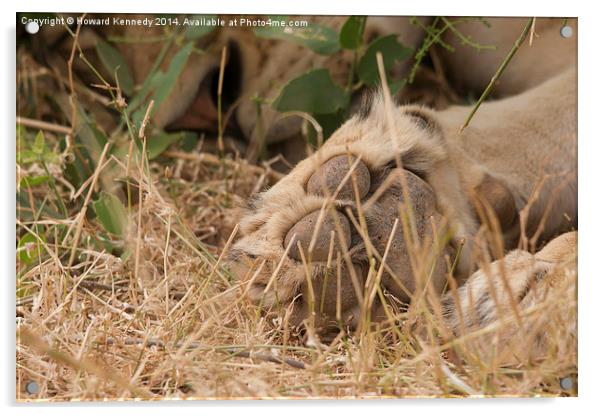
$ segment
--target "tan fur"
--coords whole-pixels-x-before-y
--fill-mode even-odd
[[[302,120],[296,117],[282,118],[268,105],[263,105],[259,121],[255,102],[250,99],[255,95],[269,102],[276,97],[285,83],[313,68],[328,68],[333,80],[340,85],[346,84],[353,57],[352,51],[344,51],[331,56],[320,55],[307,48],[285,41],[257,38],[250,28],[218,28],[208,37],[200,40],[197,46],[205,50],[204,55],[192,54],[174,90],[155,113],[154,123],[161,128],[185,116],[190,120],[197,117],[197,128],[208,128],[211,124],[216,125],[214,104],[206,90],[211,86],[205,79],[213,72],[219,69],[222,48],[228,47],[229,55],[227,62],[233,62],[232,55],[237,53],[240,66],[234,70],[240,77],[240,89],[236,92],[239,100],[234,116],[245,138],[249,141],[257,140],[256,125],[261,124],[266,130],[267,142],[279,142],[299,136]],[[465,36],[485,45],[495,45],[495,50],[477,50],[461,43],[451,31],[445,32],[443,40],[454,48],[453,53],[441,49],[442,63],[455,87],[479,93],[485,86],[519,35],[526,22],[527,18],[485,18],[491,28],[476,20],[462,23],[457,27]],[[574,30],[573,38],[565,39],[559,35],[562,19],[537,18],[534,44],[525,43],[511,62],[494,91],[495,97],[509,96],[533,87],[576,63],[576,20],[569,21]],[[424,38],[424,29],[410,23],[410,17],[389,17],[369,16],[364,37],[367,42],[380,36],[396,33],[402,44],[418,50]],[[120,47],[134,73],[136,82],[144,82],[163,44],[159,43],[140,44],[123,42]],[[306,20],[338,30],[345,21],[345,16],[294,16],[298,20]],[[132,38],[162,35],[161,27],[149,28],[129,27],[119,34]],[[394,68],[399,77],[406,76],[413,62],[409,58]],[[168,52],[162,67],[164,71],[179,48],[174,46]],[[419,17],[420,24],[429,25],[432,17]],[[195,97],[205,99],[205,104],[200,106],[194,105]],[[211,122],[202,122],[207,115]]]
[[[475,52],[475,48],[463,43],[451,33],[446,33],[445,40],[454,48],[454,52],[439,48],[446,71],[455,87],[478,94],[483,90],[520,35],[528,21],[526,17],[520,18],[486,17],[489,27],[476,20],[471,20],[458,24],[457,29],[481,45],[496,45],[496,50],[485,49]],[[573,35],[569,38],[564,38],[560,35],[563,19],[539,17],[535,19],[532,43],[530,33],[500,78],[493,92],[493,96],[500,97],[515,95],[534,87],[568,68],[575,67],[577,62],[577,19],[568,19],[567,24],[573,28]]]
[[[312,173],[326,161],[336,155],[349,154],[361,159],[372,172],[379,172],[399,155],[404,168],[421,174],[431,187],[436,199],[436,211],[448,220],[454,235],[452,247],[461,239],[465,241],[457,271],[459,277],[471,274],[475,268],[473,244],[478,243],[477,231],[482,220],[477,213],[476,204],[487,205],[492,201],[506,207],[501,210],[492,205],[494,213],[506,211],[519,212],[523,220],[524,234],[545,240],[576,227],[576,116],[575,111],[576,77],[574,68],[522,94],[502,100],[483,104],[470,126],[460,134],[459,129],[468,115],[469,107],[453,107],[440,113],[414,106],[401,106],[389,117],[382,97],[376,97],[367,119],[356,116],[343,125],[320,150],[311,157],[299,163],[296,168],[273,187],[259,196],[241,224],[243,238],[234,246],[234,264],[250,252],[268,266],[254,275],[249,297],[265,306],[288,303],[299,294],[308,278],[317,281],[318,273],[307,274],[307,265],[288,258],[283,241],[289,229],[307,213],[323,208],[330,209],[334,205],[326,198],[307,195],[304,187]],[[533,272],[531,254],[525,251],[513,251],[502,262],[507,265],[511,293],[500,296],[505,309],[525,286]],[[521,220],[502,217],[496,220],[504,224],[502,231],[506,249],[515,246]],[[470,277],[468,287],[485,288],[486,271],[481,270]],[[444,269],[438,269],[429,280],[435,285],[444,278]],[[467,303],[472,291],[465,286],[459,292],[462,301]],[[357,319],[357,308],[348,308],[347,320]],[[367,208],[366,215],[368,221],[381,219]],[[500,318],[489,309],[485,320]],[[354,277],[360,284],[367,280],[364,274]],[[523,298],[537,300],[537,295],[526,293]],[[478,202],[470,196],[480,192],[482,197]],[[403,293],[385,285],[403,299]],[[551,249],[547,247],[541,254],[543,259]],[[408,268],[394,259],[392,264]],[[448,308],[454,322],[454,308]]]
[[[253,139],[255,127],[258,123],[256,105],[250,98],[256,95],[267,101],[275,99],[283,85],[290,80],[313,68],[327,67],[334,81],[342,85],[346,83],[353,56],[351,52],[331,56],[317,54],[304,47],[290,42],[258,38],[250,28],[226,28],[218,28],[206,39],[202,40],[198,47],[205,49],[205,53],[191,55],[173,91],[157,111],[153,121],[160,127],[168,125],[184,115],[193,103],[200,87],[208,89],[209,85],[200,85],[211,72],[219,69],[221,52],[224,47],[228,48],[229,54],[237,53],[241,68],[234,68],[240,76],[240,90],[236,92],[241,98],[235,116],[244,136],[249,140]],[[385,34],[398,33],[406,45],[415,45],[421,40],[422,32],[416,26],[410,25],[408,17],[371,17],[366,24],[365,36],[368,41]],[[144,81],[161,49],[163,43],[151,43],[142,47],[135,43],[123,43],[120,47],[134,73],[135,81],[139,83]],[[261,124],[267,126],[268,141],[275,142],[286,140],[299,133],[302,120],[295,118],[281,119],[278,113],[268,105],[263,105]],[[295,16],[294,19],[322,25],[338,30],[346,20],[346,16]],[[151,28],[129,27],[122,34],[130,38],[157,36],[162,34],[162,27]],[[168,52],[161,69],[166,70],[178,48],[173,46]],[[399,71],[406,71],[410,60],[397,67]],[[194,114],[202,118],[207,114]],[[233,16],[221,16],[227,20]]]
[[[238,62],[232,71],[239,80],[225,78],[226,88],[239,82],[235,91],[236,105],[233,116],[246,140],[252,142],[259,139],[257,125],[265,129],[267,142],[272,143],[298,138],[301,130],[302,120],[297,117],[282,118],[270,105],[262,105],[261,120],[258,119],[256,104],[251,98],[257,96],[268,102],[275,98],[285,83],[313,68],[327,68],[336,84],[346,85],[353,58],[352,51],[343,51],[331,56],[320,55],[306,48],[287,41],[257,38],[251,28],[223,27],[197,41],[195,46],[205,52],[191,54],[173,90],[154,112],[152,123],[161,128],[172,126],[216,131],[217,112],[211,78],[219,69],[222,49],[228,47],[227,65]],[[522,31],[528,18],[488,18],[489,27],[477,20],[469,20],[456,26],[464,36],[482,44],[495,46],[495,50],[478,50],[461,42],[451,29],[445,32],[442,40],[453,48],[453,52],[437,47],[441,65],[455,88],[477,94],[481,92]],[[573,36],[567,40],[559,35],[563,19],[555,18],[536,18],[533,44],[525,42],[506,69],[493,91],[493,96],[500,97],[514,95],[537,85],[576,63],[577,21],[569,18],[568,24],[573,28]],[[148,42],[148,38],[164,36],[163,27],[112,26],[104,31],[103,36],[117,35],[130,41],[116,43],[133,73],[135,82],[140,85],[148,76],[166,42]],[[366,43],[382,35],[397,34],[401,43],[416,50],[422,45],[426,31],[410,22],[410,18],[401,16],[369,16],[364,36]],[[80,44],[90,59],[96,59],[95,46],[100,35],[91,28],[84,27],[80,36]],[[339,30],[346,16],[290,16],[296,20],[305,20]],[[176,42],[168,49],[160,69],[165,71],[182,45]],[[399,78],[405,78],[414,62],[411,58],[396,65],[395,72]],[[66,39],[59,47],[68,57],[71,47],[71,39]],[[45,34],[50,46],[56,39],[56,31],[46,29]],[[418,17],[420,24],[428,26],[433,17]],[[90,71],[87,67],[81,66],[82,72]],[[220,16],[227,20],[234,16]]]
[[[242,237],[233,250],[231,265],[242,280],[250,282],[247,293],[251,299],[267,306],[286,303],[302,295],[305,300],[288,309],[292,324],[299,324],[307,315],[308,280],[336,267],[355,277],[338,285],[315,278],[314,291],[339,289],[342,319],[358,321],[357,286],[367,284],[365,264],[349,266],[341,256],[333,258],[329,268],[322,263],[308,276],[307,267],[287,257],[283,242],[288,231],[302,217],[321,208],[327,213],[353,205],[353,201],[334,201],[306,193],[305,186],[311,175],[325,162],[336,155],[349,154],[359,157],[376,177],[399,155],[404,168],[420,173],[436,197],[436,207],[431,207],[428,201],[415,201],[421,209],[434,209],[432,220],[448,222],[454,238],[442,252],[452,256],[465,241],[456,276],[470,279],[459,291],[465,303],[469,292],[483,290],[485,278],[493,276],[499,286],[498,264],[505,264],[512,292],[503,297],[506,307],[526,285],[535,268],[547,263],[542,258],[550,252],[552,265],[564,261],[562,254],[574,248],[571,237],[557,239],[535,256],[524,250],[514,251],[492,265],[493,275],[484,268],[476,270],[477,263],[485,267],[488,259],[478,258],[479,228],[500,226],[506,249],[515,248],[521,233],[534,240],[521,240],[522,247],[533,251],[539,243],[576,227],[576,65],[577,21],[569,20],[574,36],[566,40],[559,35],[562,19],[536,19],[533,43],[525,41],[493,90],[493,96],[504,99],[482,105],[468,129],[458,133],[471,108],[455,106],[439,112],[416,106],[402,106],[389,118],[382,98],[376,98],[368,118],[354,117],[341,127],[317,153],[302,162],[274,187],[258,196],[241,223]],[[333,56],[323,56],[289,42],[256,38],[251,29],[223,28],[196,43],[205,53],[191,55],[172,93],[155,112],[152,124],[161,127],[178,124],[205,129],[217,125],[217,114],[208,79],[219,67],[222,48],[228,47],[227,64],[239,59],[240,86],[234,116],[246,141],[257,140],[257,124],[266,129],[267,142],[287,141],[300,134],[301,121],[294,117],[283,119],[268,105],[263,105],[259,121],[253,95],[271,101],[287,81],[312,68],[326,67],[337,84],[345,85],[353,56],[349,50]],[[454,53],[438,48],[442,66],[456,89],[480,93],[517,39],[527,18],[487,18],[491,29],[474,20],[457,26],[464,35],[482,44],[497,46],[495,51],[475,49],[461,43],[450,30],[442,38],[454,48]],[[369,17],[365,35],[367,42],[384,34],[397,33],[402,44],[416,48],[421,45],[425,32],[405,17]],[[164,43],[119,43],[137,84],[146,79]],[[131,38],[162,35],[162,29],[131,27],[112,33]],[[306,19],[338,30],[346,17],[313,16]],[[528,291],[520,303],[521,311],[541,300],[537,290]],[[80,39],[84,48],[94,46],[98,35],[84,28]],[[400,76],[405,76],[413,62],[409,58],[395,69]],[[170,48],[160,69],[166,70],[179,47]],[[450,310],[450,324],[457,332],[459,311]],[[491,322],[503,317],[489,308],[485,321]],[[425,233],[424,248],[434,247],[434,235]],[[377,222],[379,209],[367,209],[368,219]],[[326,306],[328,314],[337,313],[331,300]],[[371,195],[387,181],[379,178]],[[483,326],[472,321],[467,330]],[[421,24],[429,24],[431,18],[420,18]],[[400,258],[396,265],[408,267]],[[425,119],[426,127],[416,120]],[[71,50],[70,40],[64,50]],[[555,251],[549,246],[562,246]]]
[[[574,354],[577,330],[576,320],[577,232],[568,232],[552,240],[536,255],[523,250],[514,250],[501,259],[475,272],[457,292],[450,292],[443,298],[444,310],[449,326],[458,337],[478,330],[484,330],[471,346],[480,348],[506,364],[526,361],[544,356],[550,352],[550,346],[560,347],[568,345],[574,350],[558,350],[557,353]],[[554,339],[560,334],[562,340]],[[489,327],[496,328],[487,333]],[[565,309],[558,310],[559,305]],[[506,347],[491,347],[495,345]]]

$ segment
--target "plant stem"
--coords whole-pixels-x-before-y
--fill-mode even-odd
[[[457,29],[454,25],[454,23],[450,22],[447,18],[441,17],[442,21],[446,24],[446,27],[450,29],[462,42],[478,50],[485,49],[495,50],[497,46],[493,45],[484,45],[474,41],[468,36],[465,35]],[[456,24],[462,21],[464,20],[459,20]]]
[[[50,172],[44,160],[40,156],[40,161],[42,166],[46,173],[49,178],[49,184],[51,188],[57,199],[60,208],[65,218],[69,218],[69,213],[60,194],[57,189],[54,176]]]
[[[471,112],[463,125],[460,129],[460,133],[467,127],[482,103],[487,97],[493,88],[493,87],[519,48],[525,40],[534,22],[534,18],[530,18],[519,37],[510,51],[501,64],[484,91],[481,95]]]
[[[222,124],[222,96],[223,84],[225,68],[227,51],[227,47],[224,46],[222,49],[218,82],[217,100],[218,132],[218,147],[220,159],[224,157],[224,152],[223,133],[224,127]]]

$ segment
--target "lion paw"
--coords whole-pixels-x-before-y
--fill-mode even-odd
[[[236,243],[230,254],[232,269],[246,283],[247,297],[264,307],[282,306],[288,313],[288,321],[295,326],[310,317],[317,328],[356,326],[362,309],[367,307],[374,311],[378,306],[375,297],[377,284],[402,301],[409,302],[416,289],[425,290],[428,283],[440,294],[445,282],[447,269],[442,253],[449,253],[449,246],[442,242],[442,216],[436,211],[436,199],[430,184],[411,171],[397,168],[394,161],[379,165],[364,160],[361,155],[354,155],[341,149],[339,154],[330,154],[327,159],[319,153],[302,163],[274,187],[251,201],[248,214],[242,223],[244,237]],[[429,259],[418,264],[412,259],[413,254]]]

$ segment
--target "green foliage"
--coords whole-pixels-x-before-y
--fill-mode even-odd
[[[25,142],[21,141],[20,149],[17,153],[17,163],[25,165],[37,162],[43,162],[49,164],[58,162],[58,156],[50,149],[46,146],[45,139],[43,132],[39,131],[35,137],[34,141],[30,146]]]
[[[152,76],[147,91],[143,91],[145,95],[149,95],[147,101],[154,100],[154,106],[151,115],[154,114],[157,109],[161,104],[169,95],[177,82],[180,75],[189,58],[194,46],[194,42],[188,42],[172,59],[166,72],[159,70]],[[140,125],[146,112],[146,107],[141,107],[131,116],[135,125]]]
[[[105,133],[100,130],[94,119],[90,117],[85,109],[79,102],[75,102],[76,114],[77,115],[75,131],[77,142],[81,144],[90,158],[89,162],[95,167],[108,140]],[[63,110],[66,114],[70,114],[71,110],[71,106],[68,100],[63,100]]]
[[[140,160],[141,143],[136,130],[140,125],[151,99],[155,101],[153,114],[173,91],[191,54],[203,52],[195,47],[196,41],[213,31],[215,27],[197,26],[166,29],[164,45],[148,76],[141,85],[136,85],[129,67],[114,42],[133,40],[116,36],[109,41],[99,40],[91,51],[98,56],[99,67],[95,67],[81,49],[76,56],[78,63],[85,64],[98,79],[96,83],[116,87],[118,83],[126,98],[119,106],[100,106],[87,100],[73,98],[61,90],[57,93],[39,92],[38,100],[44,99],[54,111],[52,122],[65,125],[73,124],[73,133],[66,138],[64,134],[45,133],[17,124],[17,162],[19,166],[19,181],[16,194],[17,218],[23,225],[17,226],[18,269],[20,275],[50,255],[42,245],[47,242],[60,257],[69,253],[73,242],[78,248],[92,246],[128,257],[130,253],[122,248],[132,203],[131,187],[122,167],[131,161],[138,166],[149,166]],[[170,134],[152,126],[147,129],[147,159],[154,160],[171,145],[180,141],[195,144],[197,139],[196,134],[184,132]],[[77,243],[72,240],[74,233],[68,234],[68,228],[62,221],[75,217],[81,210],[89,190],[93,193],[81,235]],[[19,116],[36,118],[36,100],[28,100]],[[89,187],[103,150],[109,145],[101,171],[93,187]],[[104,95],[113,102],[117,102],[114,88],[95,91]],[[174,47],[176,52],[165,65],[165,61]],[[27,291],[23,285],[16,290],[22,295]],[[130,154],[132,141],[134,145],[134,154]]]
[[[378,38],[369,45],[359,62],[358,69],[358,74],[360,79],[365,85],[370,86],[377,85],[380,81],[376,56],[379,51],[383,57],[383,64],[386,71],[390,70],[396,62],[401,61],[410,57],[413,49],[406,47],[399,43],[395,34]]]
[[[436,16],[427,27],[418,19],[415,17],[410,18],[410,23],[421,28],[425,33],[422,44],[418,47],[414,57],[414,63],[408,76],[408,83],[412,83],[421,64],[431,47],[435,45],[444,49],[451,53],[455,52],[455,48],[450,44],[443,40],[443,34],[449,30],[459,40],[460,44],[469,46],[477,50],[482,50],[486,49],[495,50],[495,45],[483,45],[474,41],[468,36],[463,35],[456,27],[467,21],[476,20],[483,24],[487,28],[491,27],[488,21],[480,17],[470,17],[456,18],[452,21],[444,17]]]
[[[134,81],[130,69],[119,51],[104,40],[101,39],[96,42],[96,51],[102,64],[116,83],[118,79],[121,88],[126,95],[132,95],[134,88]],[[114,78],[116,74],[117,79]]]
[[[33,187],[41,185],[46,183],[50,180],[50,176],[46,175],[42,175],[38,176],[35,176],[23,177],[20,179],[19,186],[22,188]]]
[[[119,198],[112,194],[104,192],[101,193],[98,199],[91,204],[101,226],[108,232],[119,237],[123,237],[125,232],[128,221],[127,210],[119,199]]]
[[[334,83],[326,69],[316,69],[308,72],[290,81],[273,103],[273,107],[281,112],[292,111],[301,111],[314,114],[328,114],[333,113],[343,108],[347,105],[348,98],[344,89]]]
[[[364,86],[378,86],[380,82],[378,67],[376,57],[378,52],[382,53],[384,68],[389,75],[387,80],[391,93],[396,94],[407,81],[393,78],[390,72],[396,63],[410,57],[413,49],[404,46],[397,39],[396,35],[385,36],[374,40],[370,45],[365,46],[363,40],[367,17],[363,16],[351,16],[345,21],[340,30],[338,37],[339,49],[344,49],[339,53],[353,53],[353,63],[348,83],[345,88],[336,84],[326,69],[315,69],[289,81],[282,89],[278,97],[273,101],[272,106],[277,110],[282,112],[293,111],[301,111],[312,115],[320,124],[326,138],[340,126],[348,116],[352,93]]]
[[[26,264],[31,264],[39,257],[42,250],[42,242],[45,242],[44,235],[42,234],[38,235],[37,237],[31,233],[26,233],[20,238],[17,246],[18,256],[18,260]]]
[[[158,157],[162,153],[171,145],[181,140],[188,140],[193,139],[196,141],[194,133],[187,132],[167,133],[162,131],[158,131],[149,137],[147,141],[147,156],[150,161]]]
[[[45,144],[45,140],[44,135],[42,131],[39,131],[35,138],[34,142],[31,148],[32,152],[38,157],[43,155],[46,147]]]
[[[342,27],[339,36],[339,42],[342,48],[347,49],[355,50],[361,47],[363,43],[363,37],[367,16],[350,16]]]
[[[326,55],[330,55],[339,51],[340,47],[338,35],[336,31],[328,27],[316,24],[309,24],[308,27],[296,28],[275,26],[269,27],[263,27],[254,29],[254,33],[259,37],[263,38],[283,40],[302,45],[319,54]],[[271,19],[284,22],[287,18],[283,16],[271,16]]]

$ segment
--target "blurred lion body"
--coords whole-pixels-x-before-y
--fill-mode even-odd
[[[476,258],[475,237],[483,226],[498,226],[503,236],[504,249],[516,247],[521,234],[533,236],[535,241],[547,241],[576,227],[576,75],[573,69],[576,65],[576,33],[570,40],[559,37],[559,19],[538,18],[532,40],[521,47],[494,89],[494,97],[503,99],[483,105],[467,130],[459,135],[458,130],[468,115],[470,108],[456,105],[438,113],[422,107],[408,107],[408,111],[434,125],[438,132],[425,134],[405,125],[414,136],[406,151],[418,152],[413,169],[422,171],[437,200],[437,210],[453,225],[455,241],[466,241],[458,266],[459,283],[471,275],[459,291],[461,303],[450,309],[451,292],[444,297],[450,327],[457,334],[506,320],[495,334],[501,342],[506,342],[526,326],[516,326],[509,309],[517,309],[521,315],[544,301],[545,296],[557,290],[566,290],[567,297],[574,298],[574,282],[576,233],[554,239],[538,254],[515,250],[487,267],[487,258]],[[280,119],[278,113],[269,106],[263,106],[260,115],[250,97],[258,96],[269,101],[275,98],[282,85],[312,68],[326,67],[337,84],[346,84],[353,57],[349,52],[326,57],[289,42],[256,37],[251,29],[217,29],[204,44],[208,53],[191,56],[174,91],[164,102],[154,121],[158,125],[179,128],[211,128],[216,125],[217,112],[207,80],[219,70],[221,49],[227,48],[226,64],[238,73],[225,78],[236,90],[230,99],[241,134],[248,141],[256,140],[257,125],[265,126],[267,142],[290,141],[300,134],[301,118]],[[237,246],[253,246],[254,255],[268,259],[264,271],[254,275],[254,282],[246,294],[266,305],[292,299],[305,283],[306,276],[288,259],[281,263],[277,283],[269,287],[282,254],[282,237],[293,222],[323,202],[304,193],[303,185],[320,164],[337,155],[351,153],[362,158],[372,170],[381,168],[398,149],[395,143],[382,138],[387,129],[383,105],[371,110],[373,116],[341,127],[314,156],[302,162],[276,186],[262,196],[262,205],[244,218],[242,224],[243,238]],[[468,38],[498,47],[478,51],[460,41],[448,31],[443,37],[455,50],[440,49],[441,64],[456,89],[466,92],[482,91],[528,21],[520,18],[489,18],[489,28],[474,19],[457,26]],[[396,33],[403,44],[417,49],[424,37],[424,31],[406,17],[369,17],[364,37],[368,41],[385,34]],[[123,48],[137,81],[144,81],[158,53],[158,48],[133,48],[124,43]],[[547,343],[545,324],[527,319],[526,327],[537,341],[532,353],[543,352]],[[356,293],[348,280],[346,285],[335,287],[344,304],[355,304]],[[340,28],[346,17],[312,16],[309,22]],[[500,277],[500,270],[494,271],[494,290],[501,299],[497,307],[492,306],[488,272],[502,264],[504,275]],[[478,290],[482,293],[475,312],[481,319],[471,320],[468,303]],[[298,324],[308,313],[308,308],[294,309],[292,322]],[[407,75],[412,61],[407,60],[395,68],[397,74]],[[129,28],[124,35],[136,37],[137,28]],[[359,305],[347,309],[358,319]],[[248,263],[237,274],[243,275],[252,261],[242,259]],[[431,135],[440,135],[445,138],[428,142]],[[504,350],[516,357],[516,348],[509,347]],[[428,24],[431,18],[419,18],[420,24]],[[266,289],[275,293],[275,297],[266,296]],[[443,285],[443,277],[439,276],[438,288]],[[574,335],[574,323],[567,331]],[[467,325],[460,328],[461,316]],[[504,278],[511,282],[502,287]],[[477,261],[482,268],[475,271]]]
[[[535,323],[527,314],[534,308],[543,307],[547,298],[567,298],[568,315],[573,316],[576,261],[576,233],[561,234],[575,229],[577,224],[576,127],[576,72],[570,69],[535,88],[513,97],[483,104],[470,126],[460,133],[460,128],[470,111],[470,107],[452,107],[439,112],[416,106],[401,106],[388,113],[386,100],[377,96],[363,114],[357,115],[342,126],[314,155],[300,163],[273,187],[255,198],[241,224],[242,237],[232,250],[233,270],[250,285],[246,292],[252,301],[270,307],[293,302],[288,311],[291,322],[298,324],[310,316],[318,326],[343,318],[353,329],[360,324],[361,300],[354,289],[353,271],[343,271],[342,282],[329,284],[312,274],[312,287],[307,287],[307,264],[291,256],[284,237],[296,223],[300,223],[312,212],[318,212],[330,203],[328,197],[319,197],[305,188],[313,175],[337,156],[348,155],[365,164],[373,177],[372,189],[361,201],[368,225],[375,222],[392,223],[382,210],[372,210],[380,200],[379,189],[388,181],[375,178],[394,174],[388,167],[399,154],[403,168],[420,182],[425,182],[423,196],[411,198],[419,221],[423,212],[437,225],[446,218],[454,235],[450,245],[459,256],[456,274],[459,289],[450,291],[443,299],[448,325],[457,335],[499,325],[494,334],[502,344],[520,330],[527,330],[536,340],[537,347],[529,349],[529,353],[542,352],[548,343],[541,314]],[[397,250],[386,262],[390,268],[399,271],[404,284],[414,287],[431,287],[438,293],[445,284],[448,272],[438,264],[431,273],[408,272],[410,265]],[[404,301],[414,300],[424,294],[416,291],[407,296],[390,281],[399,278],[387,271],[380,280],[385,289]],[[356,274],[366,273],[365,260],[352,245],[349,250]],[[306,303],[307,298],[320,298],[320,290],[329,305],[315,314]],[[421,242],[435,250],[434,233],[418,231]],[[372,242],[382,259],[386,254],[384,246],[373,238]],[[360,285],[369,287],[370,277],[359,278]],[[544,242],[552,239],[538,254],[531,253]],[[376,305],[372,315],[385,316]],[[520,243],[523,249],[504,254]],[[316,265],[323,273],[327,266],[317,261]],[[573,335],[575,324],[565,327]],[[392,190],[385,188],[381,193],[385,195]],[[501,354],[515,352],[505,348]],[[500,259],[491,263],[491,255]]]
[[[421,173],[436,198],[436,211],[451,223],[456,241],[466,240],[459,265],[459,281],[469,278],[459,290],[462,305],[487,287],[486,258],[475,258],[473,245],[482,225],[499,226],[505,250],[514,248],[522,234],[531,235],[536,245],[522,247],[534,252],[539,243],[576,228],[576,75],[573,69],[576,65],[576,30],[570,40],[559,36],[561,19],[537,18],[532,41],[523,44],[493,90],[498,101],[484,103],[468,129],[461,134],[457,132],[471,110],[457,105],[437,112],[418,106],[407,106],[398,111],[395,126],[406,141],[400,144],[408,157],[403,165]],[[173,90],[156,111],[151,123],[160,128],[215,130],[218,121],[215,88],[222,50],[226,50],[226,98],[244,140],[254,142],[258,126],[264,126],[268,143],[289,142],[300,135],[302,120],[292,117],[283,119],[267,104],[258,115],[254,96],[270,102],[286,82],[312,68],[326,67],[337,84],[346,84],[354,55],[349,50],[327,57],[290,42],[257,37],[251,29],[221,27],[195,44],[206,52],[191,54]],[[381,170],[399,151],[398,144],[390,140],[383,102],[371,109],[369,118],[353,118],[338,130],[314,156],[301,162],[294,170],[263,196],[242,221],[243,238],[236,247],[252,247],[254,257],[267,258],[265,269],[257,275],[246,274],[255,262],[241,255],[233,262],[238,274],[259,284],[246,292],[256,301],[268,299],[266,305],[295,298],[306,278],[289,259],[278,265],[285,233],[302,214],[319,208],[324,200],[304,193],[305,182],[320,165],[335,156],[351,153],[362,158],[372,171]],[[489,28],[475,19],[457,26],[467,38],[497,46],[495,50],[478,50],[459,41],[449,30],[442,37],[455,51],[437,50],[446,76],[460,92],[481,92],[522,31],[527,18],[488,18]],[[465,306],[462,311],[447,309],[451,328],[461,335],[461,315],[469,331],[502,318],[498,310],[508,310],[516,300],[521,312],[541,302],[540,292],[566,289],[570,297],[575,290],[568,284],[550,284],[564,274],[556,267],[543,278],[529,278],[532,263],[568,264],[566,270],[576,266],[562,255],[573,253],[577,237],[567,236],[553,245],[556,255],[544,261],[542,255],[516,250],[492,264],[504,264],[508,280],[517,284],[500,309],[487,302],[477,303],[477,314],[486,312],[486,317],[472,321]],[[118,45],[133,74],[136,85],[147,79],[165,42],[135,43],[163,33],[162,28],[117,28],[115,34],[131,40]],[[385,34],[395,33],[403,44],[417,49],[424,39],[425,31],[406,17],[369,17],[364,37],[367,42]],[[338,16],[311,16],[309,21],[338,29],[347,18]],[[81,47],[93,47],[97,36],[92,29],[82,30]],[[347,284],[342,293],[356,316],[355,290]],[[168,48],[160,68],[166,71],[178,48]],[[413,63],[408,59],[394,69],[403,78]],[[510,323],[503,339],[511,338],[518,328]],[[428,25],[432,18],[422,17],[417,22]],[[289,277],[273,279],[275,270]],[[481,270],[473,269],[480,259]],[[517,296],[528,286],[527,294]],[[267,291],[278,295],[265,297]],[[576,21],[568,21],[576,29]],[[423,121],[428,128],[419,128]]]
[[[294,117],[280,120],[279,113],[267,105],[263,106],[259,121],[256,106],[251,99],[254,95],[268,102],[276,98],[280,90],[287,82],[313,68],[327,68],[336,84],[346,85],[354,54],[347,50],[333,55],[322,55],[288,41],[260,38],[250,28],[221,28],[204,41],[207,53],[191,56],[175,89],[164,102],[154,121],[159,126],[166,126],[173,123],[195,127],[215,128],[217,117],[216,105],[210,101],[210,84],[205,81],[219,70],[221,51],[226,46],[228,54],[226,65],[232,64],[231,76],[224,80],[225,88],[236,88],[230,101],[239,100],[234,116],[245,139],[251,142],[257,124],[261,122],[266,128],[266,140],[273,143],[288,140],[300,134],[302,120]],[[520,34],[528,18],[487,18],[489,27],[478,21],[463,22],[458,27],[468,38],[477,39],[483,44],[496,46],[495,50],[476,50],[462,43],[448,30],[441,39],[455,48],[453,53],[443,49],[441,62],[456,89],[478,93],[486,86],[493,74]],[[576,34],[570,39],[560,38],[560,19],[539,18],[536,22],[536,37],[531,45],[526,44],[519,49],[507,71],[500,79],[495,89],[495,97],[510,96],[531,88],[563,70],[576,64]],[[417,50],[424,39],[425,31],[407,17],[382,17],[374,16],[367,19],[364,37],[367,43],[381,36],[395,33],[402,44]],[[142,48],[123,43],[122,49],[134,71],[136,81],[141,82],[146,78],[160,50],[160,43]],[[345,22],[346,16],[309,16],[302,19],[314,23],[337,29]],[[407,76],[413,62],[408,59],[395,66],[395,73],[401,77]],[[136,38],[141,36],[139,28],[131,27],[123,35]],[[426,26],[432,18],[422,17],[416,20]],[[164,61],[164,70],[169,63],[169,58]]]

